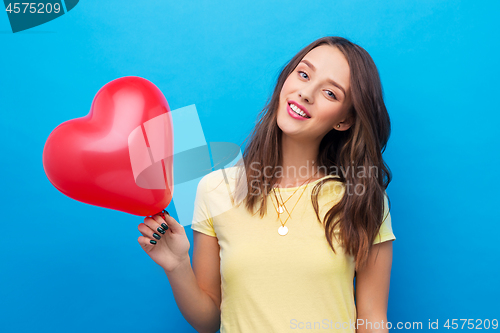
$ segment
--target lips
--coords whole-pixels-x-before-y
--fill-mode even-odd
[[[301,110],[310,118],[311,118],[311,115],[310,114],[305,107],[296,102],[292,100],[290,100],[286,103],[291,104],[293,104],[299,108]]]

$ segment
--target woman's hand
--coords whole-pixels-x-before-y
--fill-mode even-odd
[[[190,244],[183,226],[181,225],[167,213],[165,215],[163,212],[144,219],[144,223],[139,224],[138,229],[142,235],[138,239],[139,244],[150,257],[166,271],[172,271],[184,261],[189,259],[189,252]]]

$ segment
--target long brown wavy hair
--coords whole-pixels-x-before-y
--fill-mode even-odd
[[[236,188],[245,188],[245,207],[254,214],[254,208],[260,201],[260,216],[264,217],[266,210],[266,197],[276,182],[276,178],[266,176],[267,172],[260,172],[265,165],[272,169],[272,176],[282,163],[281,142],[282,131],[277,124],[277,115],[280,93],[285,81],[307,53],[316,47],[326,44],[338,48],[347,59],[350,69],[350,92],[352,104],[348,114],[354,122],[348,130],[340,131],[333,129],[324,136],[320,144],[317,160],[318,166],[330,170],[359,170],[375,170],[376,176],[359,177],[357,172],[336,173],[337,177],[328,177],[318,182],[313,188],[311,198],[318,221],[324,225],[326,238],[331,248],[335,252],[332,240],[338,227],[341,243],[346,253],[354,256],[357,269],[365,265],[372,245],[383,221],[385,191],[392,178],[391,173],[382,156],[390,135],[390,119],[384,103],[382,88],[377,68],[373,60],[366,50],[344,38],[327,36],[313,42],[298,52],[281,71],[273,93],[263,110],[259,113],[257,125],[244,142],[250,138],[238,164],[243,167]],[[322,185],[330,181],[341,182],[344,186],[349,183],[353,189],[364,188],[363,195],[343,195],[342,199],[327,211],[323,222],[319,219],[318,194]],[[255,163],[262,168],[255,168]]]

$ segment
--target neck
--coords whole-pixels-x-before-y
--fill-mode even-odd
[[[303,141],[292,138],[282,133],[281,147],[282,157],[282,177],[279,178],[278,182],[281,187],[290,186],[288,187],[298,186],[305,181],[310,180],[315,180],[325,176],[324,170],[318,168],[317,158],[319,149],[319,142]]]

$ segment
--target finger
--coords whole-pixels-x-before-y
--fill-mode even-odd
[[[142,235],[151,239],[155,239],[156,238],[153,234],[155,233],[160,236],[164,235],[163,234],[162,232],[153,230],[144,223],[140,223],[142,224],[139,224],[138,229],[141,233]],[[158,229],[164,230],[163,229],[159,227]]]
[[[171,230],[166,234],[170,234],[172,231],[170,227],[168,225],[166,221],[166,216],[162,217],[162,215],[156,214],[157,215],[153,215],[152,217],[158,226],[166,232],[166,231]],[[156,228],[155,230],[162,232]]]
[[[156,241],[144,236],[139,236],[138,241],[142,248],[148,252],[155,246],[156,242]]]
[[[176,233],[180,233],[184,231],[184,227],[181,225],[172,217],[168,213],[164,214],[164,218],[163,218],[165,222],[171,231],[171,232]]]
[[[149,228],[149,230],[148,231],[144,230],[145,236],[159,240],[161,239],[161,235],[165,234],[165,232],[156,222],[152,222],[149,220],[148,219],[145,223]],[[156,227],[156,230],[152,228]]]
[[[164,223],[164,220],[160,217],[156,215],[147,218],[145,218],[144,223],[145,224],[154,232],[162,232],[168,230],[168,226]],[[159,227],[162,230],[158,230]]]
[[[148,225],[153,232],[158,233],[162,235],[166,234],[166,231],[170,229],[169,228],[165,221],[162,217],[157,215],[153,215],[150,219],[145,221],[145,224]]]

